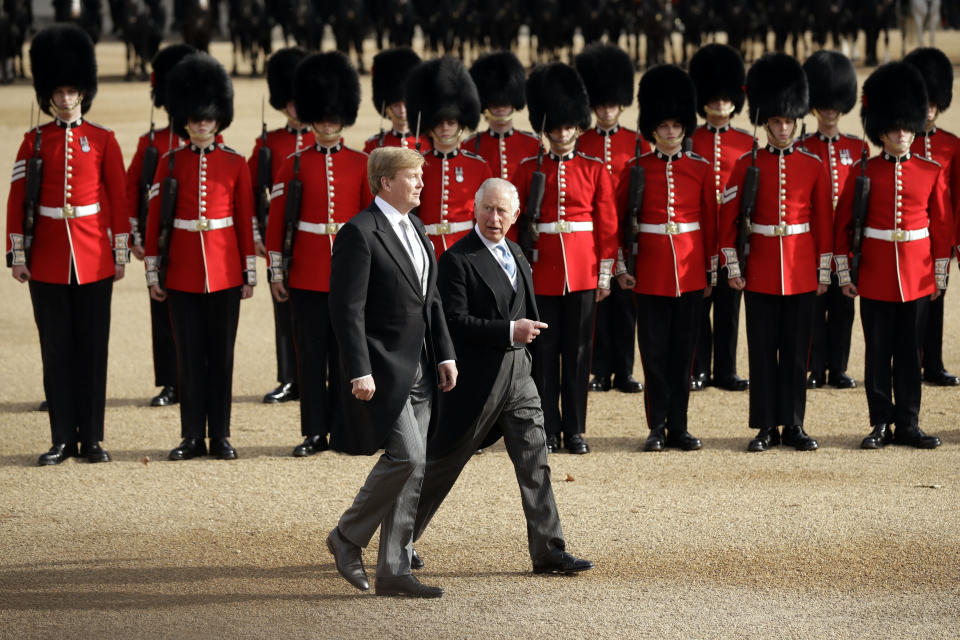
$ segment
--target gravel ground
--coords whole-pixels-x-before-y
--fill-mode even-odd
[[[234,381],[233,438],[240,460],[167,463],[166,454],[179,440],[178,410],[146,408],[152,387],[148,302],[138,263],[114,289],[105,443],[115,462],[95,466],[71,460],[55,468],[35,468],[36,456],[50,446],[47,415],[33,410],[42,397],[39,352],[27,289],[6,276],[0,278],[0,346],[4,365],[0,377],[0,638],[326,638],[353,637],[516,638],[769,638],[960,638],[960,434],[956,411],[960,390],[925,387],[921,426],[945,441],[935,452],[896,448],[864,453],[856,447],[868,429],[864,391],[816,390],[808,395],[807,428],[821,443],[820,451],[747,454],[747,395],[709,389],[691,397],[691,430],[705,441],[702,452],[637,453],[645,433],[641,398],[613,392],[591,395],[587,437],[593,454],[551,456],[557,498],[570,551],[595,561],[597,569],[576,577],[532,576],[513,469],[501,444],[473,459],[418,547],[426,562],[421,578],[448,591],[440,601],[381,600],[354,590],[338,576],[323,541],[375,460],[324,453],[305,460],[287,457],[299,438],[298,406],[264,406],[259,397],[274,386],[272,318],[266,285],[242,305]],[[90,118],[115,129],[128,162],[149,110],[147,84],[114,81],[104,79]],[[22,84],[4,88],[0,105],[0,157],[9,169],[26,126],[33,89]],[[258,131],[263,79],[236,80],[236,120],[224,138],[246,155]],[[956,293],[947,296],[946,368],[960,373],[959,304]],[[365,77],[361,115],[346,141],[356,147],[379,127]],[[122,71],[122,49],[115,43],[98,47],[102,75],[116,77]],[[850,372],[862,380],[863,336],[856,325]],[[937,40],[956,58],[960,40],[948,32]],[[946,129],[960,130],[960,108],[941,119]],[[843,130],[860,131],[856,116],[847,116]],[[741,338],[740,371],[746,373],[746,342]],[[213,53],[228,62],[228,49],[216,44]],[[270,127],[282,124],[276,113],[268,115]],[[372,567],[376,543],[364,553]],[[636,122],[635,105],[622,121]]]

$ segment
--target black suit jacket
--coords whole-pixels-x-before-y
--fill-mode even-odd
[[[342,377],[339,386],[342,411],[334,422],[331,435],[331,448],[344,453],[370,455],[382,448],[411,390],[424,342],[435,379],[437,362],[455,359],[454,349],[448,332],[436,286],[437,266],[433,248],[416,216],[408,216],[428,257],[429,273],[425,297],[408,254],[385,216],[374,203],[356,215],[337,232],[332,251],[329,305],[332,326],[338,342]],[[373,374],[376,389],[373,398],[365,403],[351,394],[351,379]],[[431,425],[436,423],[434,410]]]
[[[514,292],[503,270],[474,229],[440,256],[438,284],[448,328],[458,355],[458,382],[455,388],[442,396],[440,404],[440,423],[429,444],[430,455],[442,455],[448,452],[474,423],[490,393],[505,354],[512,344],[509,333],[510,301]],[[526,316],[531,319],[539,319],[533,288],[530,264],[517,244],[506,240],[526,289]],[[494,426],[482,445],[489,446],[501,436],[499,428]]]

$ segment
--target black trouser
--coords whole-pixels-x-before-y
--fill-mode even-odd
[[[749,426],[753,428],[770,428],[780,426],[803,425],[806,397],[806,376],[815,292],[784,296],[745,292],[748,351],[751,384],[749,394]]]
[[[721,269],[718,274],[718,284],[713,287],[711,296],[702,300],[702,320],[698,330],[698,339],[694,359],[693,372],[697,374],[704,373],[709,375],[711,367],[711,355],[713,360],[713,380],[719,380],[737,375],[737,364],[736,357],[738,341],[740,309],[742,292],[729,286],[726,270]],[[713,311],[712,332],[710,312],[712,305]]]
[[[836,374],[845,372],[848,365],[852,328],[855,313],[854,308],[854,300],[844,295],[838,283],[836,274],[831,274],[831,282],[826,293],[815,298],[811,346],[808,370],[822,377],[826,370]]]
[[[154,373],[156,386],[175,386],[177,382],[177,363],[175,345],[172,332],[169,309],[167,301],[159,302],[151,298],[150,303]]]
[[[908,302],[887,302],[860,297],[860,310],[865,343],[865,387],[871,424],[896,424],[898,429],[917,427],[922,392],[920,363],[922,338],[930,303],[929,298],[925,296],[920,299]]]
[[[29,286],[41,349],[44,391],[48,406],[53,444],[92,443],[103,441],[111,299],[113,276],[99,281],[82,285],[74,283],[67,285],[30,281]]]
[[[297,382],[297,355],[294,340],[291,317],[291,309],[289,301],[281,303],[271,297],[273,304],[275,327],[275,342],[277,365],[277,381],[282,384]]]
[[[595,290],[584,290],[557,296],[536,295],[536,299],[541,321],[547,323],[549,328],[543,331],[532,344],[533,366],[533,377],[541,397],[544,414],[545,431],[549,435],[559,435],[562,431],[566,436],[585,432],[588,386],[590,370],[591,340],[593,330]]]
[[[181,437],[186,438],[204,438],[208,432],[211,439],[230,436],[230,421],[234,351],[240,309],[241,287],[235,287],[211,293],[192,293],[168,290],[169,307],[178,360],[181,426]]]
[[[329,433],[336,397],[336,383],[338,368],[338,351],[337,342],[333,333],[328,308],[328,293],[291,288],[289,304],[282,307],[291,310],[293,335],[296,347],[301,399],[300,403],[301,433],[305,436],[325,436]]]
[[[687,431],[687,413],[690,390],[690,378],[696,339],[696,333],[701,317],[703,290],[684,293],[679,297],[637,294],[638,316],[637,333],[644,375],[644,394],[647,422],[650,428],[665,426],[676,432]]]
[[[596,317],[593,341],[592,374],[604,377],[613,375],[620,381],[633,374],[635,345],[634,338],[637,319],[637,310],[633,292],[629,289],[625,290],[620,287],[615,278],[611,282],[611,295],[596,305]]]
[[[933,302],[928,302],[927,318],[923,326],[922,351],[922,362],[923,372],[930,377],[934,377],[945,369],[942,358],[943,329],[944,325],[944,298],[946,291]]]

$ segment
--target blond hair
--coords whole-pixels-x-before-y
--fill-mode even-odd
[[[397,171],[403,169],[416,169],[422,166],[425,161],[422,155],[414,149],[398,147],[382,147],[374,149],[370,154],[368,161],[368,181],[372,195],[377,196],[381,190],[381,178],[393,179],[396,175]]]

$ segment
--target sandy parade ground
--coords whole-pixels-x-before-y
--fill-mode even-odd
[[[148,297],[140,262],[114,287],[105,442],[114,462],[96,466],[70,459],[59,467],[37,468],[36,457],[51,445],[47,415],[34,410],[43,397],[39,347],[27,288],[3,274],[0,285],[0,638],[948,638],[960,638],[960,389],[925,386],[920,427],[944,440],[933,452],[894,447],[868,452],[857,448],[869,429],[864,390],[819,389],[808,393],[806,430],[820,440],[821,450],[809,453],[778,449],[762,454],[747,454],[747,395],[709,389],[691,396],[689,429],[705,443],[701,452],[639,453],[646,431],[640,395],[591,393],[587,434],[591,455],[551,455],[554,486],[570,552],[593,560],[598,568],[576,577],[532,576],[514,471],[501,443],[473,459],[418,546],[427,566],[419,577],[447,590],[440,601],[414,601],[362,595],[339,577],[323,542],[375,461],[327,452],[302,460],[288,456],[300,439],[298,404],[264,406],[260,397],[275,386],[273,320],[263,261],[259,261],[260,286],[242,308],[235,362],[232,438],[240,460],[167,462],[167,452],[179,442],[179,409],[147,407],[153,388]],[[102,84],[88,118],[115,130],[127,163],[150,113],[147,82],[122,82],[123,50],[117,42],[97,46]],[[20,83],[0,89],[0,170],[9,172],[29,119],[33,88]],[[224,134],[226,143],[247,156],[259,132],[264,79],[235,79],[235,122]],[[947,369],[960,374],[960,293],[947,293],[944,359]],[[359,120],[345,138],[355,148],[379,128],[366,75]],[[849,373],[863,381],[863,338],[857,319]],[[936,43],[960,61],[960,36],[941,32]],[[960,132],[960,106],[940,118],[943,128]],[[858,113],[845,117],[841,130],[860,134]],[[747,375],[745,336],[740,335],[740,374]],[[229,48],[217,42],[212,53],[229,64]],[[638,108],[634,104],[621,121],[634,127]],[[365,552],[368,568],[375,566],[376,541]],[[270,128],[283,124],[280,114],[267,113]],[[10,183],[0,182],[3,203]]]

